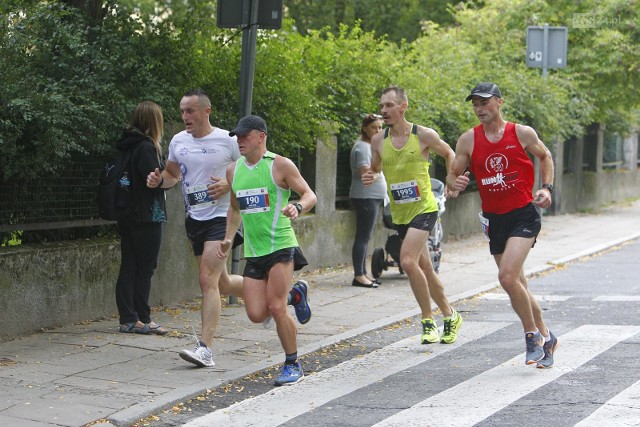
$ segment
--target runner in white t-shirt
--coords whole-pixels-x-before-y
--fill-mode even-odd
[[[199,282],[202,294],[201,318],[202,322],[201,340],[196,336],[197,345],[194,350],[185,349],[179,352],[180,357],[200,367],[210,367],[214,365],[211,348],[221,312],[221,295],[241,297],[243,278],[239,275],[228,275],[226,261],[216,256],[219,244],[225,237],[226,217],[229,206],[229,186],[226,180],[226,168],[241,156],[235,137],[230,137],[228,131],[213,127],[210,123],[211,101],[204,91],[197,89],[186,92],[180,102],[180,110],[185,129],[174,136],[170,143],[168,160],[165,171],[156,170],[147,176],[147,187],[171,188],[181,180],[185,207],[185,228],[199,266]],[[299,298],[297,290],[292,290],[289,301],[306,301],[306,298]],[[241,235],[236,235],[234,246],[242,243]]]
[[[196,337],[197,345],[194,350],[182,350],[179,354],[183,359],[202,367],[209,367],[214,365],[211,348],[221,312],[221,295],[242,296],[242,276],[227,274],[226,262],[221,262],[216,256],[217,246],[224,237],[226,222],[226,214],[229,204],[229,186],[224,178],[227,165],[234,162],[240,156],[235,138],[229,137],[228,132],[214,127],[210,124],[211,102],[206,93],[200,90],[186,92],[180,102],[180,111],[186,129],[175,135],[170,142],[168,162],[164,171],[158,170],[148,176],[149,186],[154,187],[170,188],[181,180],[185,207],[185,228],[199,266],[199,282],[202,294],[201,318],[202,322],[201,340]],[[207,193],[211,190],[213,198]]]
[[[215,200],[207,195],[207,188],[214,183],[213,177],[225,177],[225,166],[236,161],[240,156],[235,137],[229,137],[228,131],[217,128],[213,128],[210,133],[202,137],[196,137],[186,131],[182,131],[174,136],[169,147],[169,161],[177,164],[180,170],[186,213],[190,218],[200,221],[226,216],[229,205],[229,194],[227,193]]]

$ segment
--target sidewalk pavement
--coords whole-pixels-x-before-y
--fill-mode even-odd
[[[192,328],[199,332],[200,326],[199,302],[193,301],[176,307],[164,308],[154,313],[154,321],[173,331],[164,336],[123,334],[118,332],[117,319],[85,323],[46,331],[0,344],[0,425],[59,426],[128,426],[147,416],[194,397],[206,390],[282,362],[284,357],[274,328],[265,330],[262,325],[249,323],[242,304],[224,307],[214,346],[215,368],[199,369],[177,357],[180,349],[193,347]],[[339,268],[300,274],[310,283],[310,296],[314,315],[308,324],[299,326],[299,356],[364,332],[415,316],[419,312],[405,275],[400,275],[396,267],[383,272],[381,286],[376,289],[351,287],[352,273],[348,265]],[[570,261],[640,237],[640,200],[606,208],[596,213],[553,216],[544,216],[542,232],[525,265],[527,275],[538,273]],[[482,235],[478,234],[464,239],[444,243],[440,274],[451,303],[497,287],[497,269]]]

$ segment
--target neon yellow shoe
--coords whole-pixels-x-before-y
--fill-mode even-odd
[[[450,344],[454,343],[458,337],[458,332],[463,322],[461,315],[457,311],[453,310],[452,316],[444,318],[444,326],[443,333],[441,339],[441,343]]]
[[[428,344],[437,343],[441,340],[438,332],[438,328],[435,320],[431,319],[422,319],[422,324],[423,332],[421,338],[421,344]]]

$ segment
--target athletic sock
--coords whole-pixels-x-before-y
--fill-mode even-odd
[[[295,364],[297,361],[297,352],[290,354],[286,354],[285,363],[286,364]]]
[[[301,298],[299,291],[294,288],[292,288],[289,293],[288,298],[288,305],[295,305],[299,303]]]

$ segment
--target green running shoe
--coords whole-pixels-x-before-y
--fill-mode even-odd
[[[457,339],[459,330],[463,322],[461,315],[457,311],[453,310],[452,316],[444,318],[444,327],[440,342],[446,344],[450,344],[454,343]]]
[[[423,332],[421,338],[421,343],[424,344],[438,343],[440,341],[440,337],[438,332],[438,328],[436,322],[432,319],[422,319],[422,324]]]

